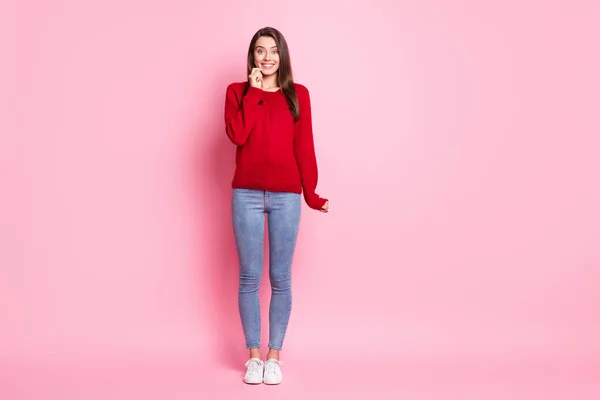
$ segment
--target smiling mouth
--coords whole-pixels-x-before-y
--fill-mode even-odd
[[[274,66],[274,64],[262,64],[263,67],[270,68]]]

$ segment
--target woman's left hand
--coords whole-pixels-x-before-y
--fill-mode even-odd
[[[326,201],[326,202],[323,206],[320,211],[324,213],[328,213],[329,211],[329,201]]]

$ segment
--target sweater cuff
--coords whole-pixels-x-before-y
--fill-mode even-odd
[[[309,207],[316,210],[321,210],[322,208],[328,200],[329,199],[322,198],[316,194],[314,192],[311,196],[307,196],[306,200]]]
[[[252,86],[250,86],[246,94],[245,98],[252,103],[257,104],[262,100],[263,94],[263,90]]]

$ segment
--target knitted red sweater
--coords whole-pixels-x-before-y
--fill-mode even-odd
[[[237,146],[236,155],[236,167],[232,184],[232,188],[243,188],[279,192],[303,193],[307,205],[314,209],[320,210],[327,200],[315,194],[318,178],[318,172],[313,139],[309,90],[301,84],[295,84],[300,110],[299,118],[295,123],[284,94],[281,90],[270,92],[249,86],[246,95],[241,98],[247,82],[231,83],[226,89],[225,116],[226,132],[231,141]]]

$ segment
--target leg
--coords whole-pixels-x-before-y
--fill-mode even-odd
[[[267,192],[267,205],[269,240],[269,252],[270,258],[269,273],[272,291],[271,296],[269,315],[269,354],[267,358],[273,357],[278,359],[279,353],[282,347],[290,316],[292,301],[291,285],[292,281],[292,263],[300,222],[301,196],[295,193]]]
[[[260,326],[261,322],[259,298],[258,293],[262,276],[264,236],[264,197],[264,191],[241,189],[234,189],[232,203],[232,218],[240,271],[239,277],[238,306],[247,348],[251,349],[251,357],[261,358],[260,353]]]

